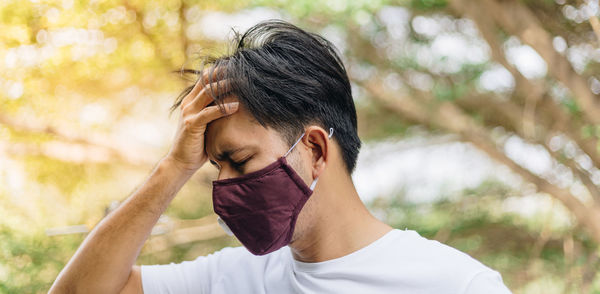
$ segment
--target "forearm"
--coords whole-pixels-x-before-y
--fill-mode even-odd
[[[79,293],[82,289],[86,293],[117,293],[122,289],[126,282],[132,267],[144,243],[158,219],[179,190],[192,174],[179,168],[170,159],[163,159],[157,165],[145,182],[117,209],[101,221],[87,237],[56,280],[50,292],[65,293]]]

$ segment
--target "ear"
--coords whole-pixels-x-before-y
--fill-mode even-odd
[[[323,171],[328,161],[329,157],[329,153],[331,145],[331,141],[329,139],[329,134],[322,128],[318,126],[309,126],[306,130],[306,135],[303,139],[305,145],[309,148],[309,152],[311,155],[311,167],[313,179],[314,178],[318,177]]]

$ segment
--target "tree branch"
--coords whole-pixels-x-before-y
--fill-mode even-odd
[[[450,0],[449,3],[455,9],[460,11],[465,7],[470,7],[479,11],[495,11],[492,13],[488,14],[494,21],[498,25],[505,31],[510,34],[518,37],[524,42],[536,50],[545,61],[548,67],[548,74],[560,82],[572,91],[575,100],[579,106],[585,118],[593,124],[600,125],[600,103],[588,86],[586,80],[575,72],[568,60],[563,56],[554,50],[552,43],[552,37],[548,32],[543,29],[536,16],[524,5],[520,1],[510,0],[503,1],[491,0],[479,0],[475,1],[467,0]]]
[[[560,201],[570,210],[580,223],[586,227],[596,241],[600,243],[600,207],[596,206],[587,207],[567,190],[556,186],[526,169],[512,160],[496,147],[495,143],[489,136],[489,131],[480,126],[449,101],[430,103],[426,105],[416,103],[412,97],[403,97],[399,99],[394,99],[392,94],[386,93],[377,82],[371,81],[364,84],[365,89],[371,93],[373,98],[382,103],[391,110],[398,112],[401,116],[430,127],[434,126],[459,135],[486,153],[493,159],[507,166],[527,181],[536,185],[540,191],[551,195]],[[433,98],[420,96],[420,101],[433,101]]]
[[[573,140],[592,160],[595,166],[600,166],[600,153],[597,148],[598,140],[593,138],[583,138],[581,132],[583,125],[575,121],[549,97],[546,97],[544,87],[540,82],[535,82],[526,78],[511,64],[507,61],[500,42],[493,19],[485,15],[480,13],[482,8],[476,5],[465,5],[466,2],[456,1],[452,1],[452,8],[455,12],[468,17],[474,21],[478,27],[479,31],[484,39],[490,46],[493,60],[499,63],[508,70],[515,79],[515,94],[511,97],[519,103],[524,104],[527,109],[524,114],[523,131],[519,132],[523,138],[532,138],[536,135],[532,131],[535,125],[546,127],[545,133],[552,131],[562,132]],[[533,115],[535,107],[539,109],[537,117]],[[542,124],[541,116],[547,114],[543,121],[546,124]],[[511,111],[520,112],[517,108]],[[521,129],[515,125],[515,130]],[[514,124],[520,120],[514,120]]]
[[[93,134],[89,134],[85,136],[79,135],[72,131],[62,129],[45,124],[28,120],[20,120],[14,119],[0,113],[0,124],[21,132],[38,133],[50,135],[59,139],[59,141],[53,141],[44,143],[37,147],[30,145],[20,145],[12,144],[6,147],[9,153],[18,154],[39,154],[62,160],[80,162],[90,161],[95,162],[104,162],[116,158],[126,163],[133,165],[151,165],[155,163],[148,160],[151,156],[138,150],[123,150],[114,147],[113,140]]]

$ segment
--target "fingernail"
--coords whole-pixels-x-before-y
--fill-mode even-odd
[[[238,109],[239,105],[239,102],[235,102],[233,103],[229,103],[229,109],[230,111],[234,111]]]

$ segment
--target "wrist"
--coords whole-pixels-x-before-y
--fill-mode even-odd
[[[195,173],[197,169],[193,169],[186,167],[186,165],[180,161],[173,157],[169,155],[168,155],[163,158],[159,164],[161,168],[170,171],[174,173],[179,177],[183,178],[187,178],[186,179],[190,177]]]

